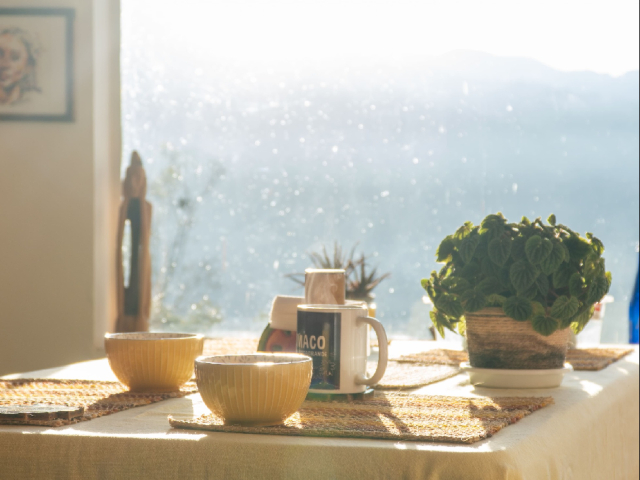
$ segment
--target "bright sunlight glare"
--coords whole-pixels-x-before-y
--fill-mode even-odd
[[[206,54],[210,58],[232,58],[242,62],[265,62],[273,64],[323,63],[342,58],[372,59],[377,61],[408,62],[457,50],[474,50],[502,56],[529,57],[564,72],[585,70],[617,76],[639,67],[639,0],[540,0],[536,2],[513,0],[434,0],[418,1],[396,0],[266,0],[252,1],[144,0],[132,7],[123,1],[123,10],[136,9],[128,18],[153,15],[151,19],[167,36],[153,40],[171,50],[181,47],[185,56]]]

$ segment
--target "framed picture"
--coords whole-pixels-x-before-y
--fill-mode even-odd
[[[71,122],[74,118],[73,58],[73,27],[75,10],[67,8],[0,8],[0,121],[52,121]]]

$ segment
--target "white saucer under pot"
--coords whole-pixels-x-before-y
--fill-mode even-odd
[[[469,363],[461,363],[461,370],[465,372],[469,375],[471,385],[493,388],[518,389],[551,388],[559,387],[565,374],[573,371],[573,369],[569,364],[565,364],[564,368],[556,369],[534,370],[518,370],[477,368],[471,367]]]

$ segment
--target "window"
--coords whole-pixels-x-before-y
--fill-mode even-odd
[[[393,274],[376,289],[379,317],[391,335],[426,336],[429,325],[419,281],[436,267],[434,252],[440,240],[468,219],[477,224],[485,214],[501,211],[510,219],[546,217],[551,213],[583,233],[592,230],[605,242],[607,265],[615,277],[612,292],[621,308],[608,310],[619,317],[617,330],[612,326],[609,341],[624,341],[624,314],[637,269],[638,213],[638,5],[620,0],[587,6],[580,2],[544,2],[530,12],[527,5],[504,1],[432,3],[392,1],[222,2],[123,0],[122,60],[124,151],[140,150],[149,176],[149,199],[153,204],[154,329],[257,332],[265,326],[272,296],[300,292],[287,276],[310,266],[309,253],[340,243],[346,251],[354,245],[381,271]]]

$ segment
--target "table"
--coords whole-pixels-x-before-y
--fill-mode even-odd
[[[634,353],[600,372],[575,372],[568,375],[561,388],[544,390],[498,390],[471,387],[463,374],[415,391],[423,394],[472,396],[554,396],[555,403],[506,428],[491,438],[472,445],[461,445],[352,439],[310,438],[201,432],[170,429],[166,416],[187,417],[205,412],[206,408],[197,394],[130,410],[62,428],[0,426],[0,479],[28,478],[93,479],[119,478],[188,479],[194,478],[229,479],[389,479],[393,478],[448,479],[622,479],[639,478],[639,359],[637,348]],[[94,380],[114,380],[106,359],[8,377],[75,378]],[[409,353],[436,342],[393,342],[392,350]]]

